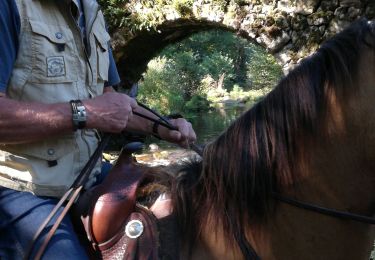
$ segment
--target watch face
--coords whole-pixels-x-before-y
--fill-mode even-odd
[[[72,100],[74,101],[70,101],[70,102],[72,109],[72,117],[75,130],[78,129],[82,129],[85,127],[86,123],[86,112],[85,107],[80,100]]]
[[[83,106],[78,106],[77,109],[78,110],[77,113],[80,121],[86,121],[86,114],[85,107]]]

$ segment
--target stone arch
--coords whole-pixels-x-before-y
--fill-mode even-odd
[[[132,32],[127,28],[115,29],[113,40],[114,51],[119,70],[123,83],[123,87],[128,87],[137,82],[147,67],[147,63],[161,51],[166,46],[177,42],[197,32],[217,28],[230,31],[262,46],[274,55],[286,73],[302,59],[315,51],[322,42],[341,30],[353,21],[362,17],[369,19],[375,19],[375,2],[371,0],[236,0],[194,0],[190,0],[187,5],[181,7],[168,5],[162,8],[162,19],[151,28]],[[138,8],[130,8],[132,16],[153,12],[153,7],[140,6],[139,1],[133,0],[129,6]]]

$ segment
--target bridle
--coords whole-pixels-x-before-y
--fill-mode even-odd
[[[375,223],[375,219],[374,217],[370,217],[363,215],[356,214],[329,208],[324,207],[309,203],[304,202],[291,198],[282,195],[278,193],[274,192],[273,194],[273,198],[281,202],[286,203],[295,207],[311,211],[325,215],[345,220],[350,220],[366,224],[369,224],[374,225]]]

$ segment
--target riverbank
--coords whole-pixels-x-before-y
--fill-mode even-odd
[[[169,149],[161,149],[156,143],[152,143],[140,153],[136,153],[134,156],[138,163],[144,164],[152,167],[155,166],[167,166],[173,164],[180,164],[198,155],[194,151],[181,148]],[[113,164],[117,160],[119,153],[117,152],[108,152],[103,154],[103,159]]]
[[[136,155],[135,156],[137,162],[148,165],[149,166],[167,166],[171,164],[180,164],[186,161],[187,161],[197,155],[194,151],[184,149],[180,149],[176,148],[178,149],[168,150],[163,150],[151,151],[144,153]]]

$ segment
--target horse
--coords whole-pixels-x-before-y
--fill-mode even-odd
[[[165,188],[160,193],[168,199],[154,201],[149,208],[157,216],[160,212],[152,210],[156,203],[166,203],[167,210],[162,211],[160,218],[170,215],[175,217],[178,229],[179,243],[178,255],[180,259],[326,259],[368,259],[373,246],[375,229],[372,225],[375,209],[375,23],[363,19],[356,22],[324,43],[314,54],[306,58],[281,80],[271,92],[251,108],[245,112],[214,140],[205,145],[201,158],[193,159],[178,167],[174,166],[163,170],[148,169],[147,175],[153,178],[152,183]],[[302,208],[290,204],[289,200],[306,206]],[[338,214],[327,214],[334,211]]]

